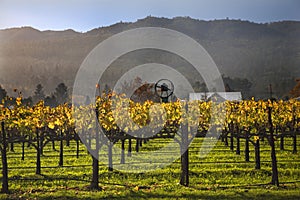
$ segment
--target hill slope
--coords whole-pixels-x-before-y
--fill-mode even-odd
[[[260,24],[237,20],[223,20],[207,21],[197,20],[187,17],[177,17],[172,19],[148,17],[132,23],[118,23],[107,27],[97,28],[85,33],[79,33],[72,30],[58,31],[41,31],[28,27],[0,30],[0,84],[11,94],[13,87],[22,90],[25,96],[32,95],[36,85],[41,82],[45,88],[46,93],[51,93],[60,82],[65,82],[68,87],[72,87],[75,75],[80,65],[89,52],[100,42],[112,35],[131,28],[151,26],[170,28],[186,34],[198,41],[210,54],[223,74],[232,77],[246,78],[252,82],[251,94],[264,99],[268,94],[268,84],[273,84],[274,94],[278,97],[284,97],[295,83],[294,79],[300,76],[300,22],[288,21]],[[173,55],[171,56],[166,52],[142,51],[126,55],[114,62],[103,81],[112,84],[112,79],[121,75],[128,67],[154,60],[169,65],[178,65],[192,79],[202,81],[201,77],[197,77],[186,68],[187,63]]]

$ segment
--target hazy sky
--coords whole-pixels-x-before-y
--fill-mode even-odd
[[[193,18],[208,20],[229,18],[230,19],[239,19],[257,22],[266,22],[286,20],[296,20],[300,21],[300,0],[60,0],[0,0],[0,29],[12,27],[29,26],[42,30],[62,30],[71,28],[77,31],[87,31],[94,28],[110,25],[122,21],[135,21],[150,15],[154,16],[171,18],[175,16],[189,16]]]

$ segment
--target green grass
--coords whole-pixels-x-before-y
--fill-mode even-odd
[[[284,152],[279,150],[279,142],[276,143],[279,173],[280,188],[268,184],[271,180],[270,148],[267,142],[261,142],[261,170],[255,170],[254,151],[252,144],[250,150],[250,162],[244,162],[244,141],[241,139],[241,155],[237,155],[219,141],[209,154],[204,158],[199,158],[199,150],[203,139],[196,138],[190,148],[190,187],[179,186],[180,170],[180,158],[168,166],[154,171],[141,173],[129,173],[118,171],[109,172],[107,168],[107,162],[101,162],[99,176],[101,191],[93,191],[88,188],[92,176],[91,157],[83,145],[81,145],[80,157],[76,159],[75,152],[76,144],[72,141],[69,147],[64,146],[64,167],[58,167],[59,151],[53,151],[50,144],[45,147],[42,158],[42,175],[35,175],[35,158],[36,153],[34,147],[26,148],[25,161],[21,161],[21,145],[15,144],[15,152],[8,152],[9,180],[10,195],[0,194],[0,199],[106,199],[141,199],[145,198],[192,199],[300,199],[300,153],[292,155],[292,144],[291,139],[286,139]],[[148,152],[163,146],[169,141],[165,139],[154,139],[140,147],[140,152]],[[114,152],[114,164],[120,166],[120,152]],[[172,154],[163,152],[158,155],[161,162]],[[141,168],[148,163],[136,163],[132,167]],[[142,159],[150,163],[146,154]],[[130,160],[126,153],[126,162]],[[57,142],[56,149],[60,149]]]

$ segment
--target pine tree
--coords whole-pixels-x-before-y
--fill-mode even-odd
[[[45,95],[43,90],[43,86],[40,84],[39,83],[36,87],[36,89],[34,93],[33,100],[34,103],[36,103],[40,101],[45,99]]]
[[[60,83],[56,88],[54,94],[55,97],[58,104],[62,104],[67,103],[69,99],[68,90],[67,86],[63,83]]]

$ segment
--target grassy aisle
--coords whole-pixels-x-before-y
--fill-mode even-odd
[[[286,150],[280,151],[277,145],[278,164],[279,168],[279,179],[282,184],[279,188],[267,184],[271,179],[271,165],[269,148],[267,142],[262,142],[261,155],[261,170],[255,170],[254,155],[253,147],[251,145],[250,156],[250,162],[244,162],[244,155],[243,151],[244,143],[241,143],[241,155],[237,155],[219,141],[209,154],[204,158],[199,158],[199,150],[203,140],[197,137],[191,145],[190,152],[190,187],[184,187],[179,185],[180,169],[179,159],[175,160],[172,164],[162,169],[145,173],[128,173],[116,171],[112,172],[108,172],[107,167],[107,163],[100,163],[100,186],[104,189],[101,191],[90,191],[88,187],[92,172],[91,159],[84,147],[81,145],[80,157],[77,159],[75,153],[75,143],[71,142],[70,146],[64,148],[64,167],[58,167],[59,155],[59,151],[53,151],[51,145],[46,146],[42,158],[42,175],[35,175],[35,148],[26,148],[25,160],[21,161],[21,145],[15,145],[15,152],[8,152],[9,178],[10,178],[9,185],[11,191],[10,195],[0,194],[0,199],[97,199],[101,198],[108,199],[164,198],[173,199],[300,199],[300,153],[296,154],[292,154],[291,140],[287,139],[286,144]],[[150,141],[142,146],[140,150],[146,152],[163,146],[169,141],[160,139],[156,139]],[[114,164],[120,164],[120,152],[114,152]],[[171,155],[167,152],[161,152],[159,156],[162,159]],[[145,163],[136,163],[137,167],[142,167]],[[210,144],[205,144],[201,148],[207,148]]]

